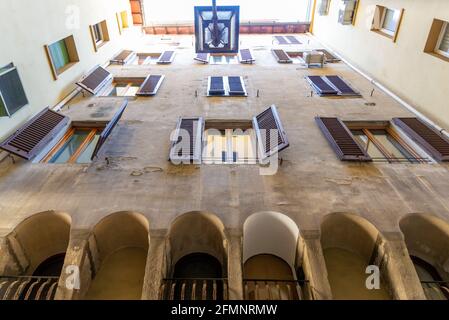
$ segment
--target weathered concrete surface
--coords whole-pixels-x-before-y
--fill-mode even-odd
[[[72,219],[72,229],[92,229],[102,218],[116,212],[126,211],[139,212],[148,219],[152,230],[168,229],[175,218],[187,212],[198,211],[214,213],[223,223],[226,228],[241,229],[246,218],[259,211],[276,211],[287,215],[296,222],[301,230],[319,230],[322,218],[329,213],[344,212],[357,214],[371,222],[381,233],[399,232],[399,220],[410,213],[424,213],[449,221],[449,177],[447,164],[390,164],[384,163],[352,164],[339,161],[316,125],[314,116],[338,116],[345,120],[389,120],[393,117],[412,115],[390,97],[378,90],[370,97],[373,85],[342,63],[328,65],[323,69],[305,69],[298,64],[278,65],[270,52],[271,36],[242,36],[243,46],[253,46],[256,65],[201,65],[195,63],[189,37],[181,38],[181,44],[173,64],[168,66],[122,67],[114,66],[109,69],[117,76],[144,76],[148,74],[166,74],[166,79],[156,97],[131,100],[125,113],[104,147],[99,158],[90,165],[31,164],[20,160],[14,165],[7,159],[0,164],[0,228],[11,231],[24,219],[36,213],[52,210],[69,214]],[[282,153],[283,163],[275,176],[260,176],[258,166],[217,165],[187,166],[175,166],[167,161],[169,152],[169,137],[179,116],[199,116],[216,119],[250,119],[271,104],[276,104],[291,146]],[[311,74],[338,74],[351,82],[364,96],[360,99],[328,99],[310,95],[311,89],[304,77]],[[244,77],[249,96],[245,98],[206,98],[206,78],[211,75],[240,75]],[[313,261],[313,267],[322,263],[319,241],[306,241],[307,256],[319,255]],[[330,298],[325,279],[319,286],[318,298]],[[320,46],[312,40],[310,44],[298,48]],[[406,261],[409,257],[396,255],[395,258]],[[411,268],[410,262],[402,262],[403,267]],[[325,272],[321,272],[313,277],[325,276]],[[78,104],[81,96],[70,104]],[[377,104],[368,107],[367,102]]]

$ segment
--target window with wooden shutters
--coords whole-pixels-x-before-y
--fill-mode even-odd
[[[180,118],[176,128],[171,137],[171,141],[170,160],[175,164],[187,164],[191,163],[196,164],[201,164],[202,156],[202,140],[204,128],[204,120],[200,117],[194,117],[190,118]]]
[[[259,160],[263,163],[268,158],[273,155],[278,153],[288,147],[289,147],[289,143],[277,111],[276,107],[273,105],[262,113],[253,118],[253,127],[256,133],[259,153],[258,156]]]
[[[353,135],[346,126],[339,118],[331,117],[316,117],[316,122],[331,146],[334,150],[340,160],[349,161],[371,161],[372,159],[368,154],[359,144],[355,139]]]
[[[330,4],[330,0],[321,0],[319,5],[318,12],[321,16],[329,14],[328,13]]]
[[[0,145],[0,148],[27,160],[31,160],[46,147],[49,142],[67,125],[69,121],[68,117],[65,116],[46,108],[34,117],[8,138]]]
[[[413,140],[419,145],[437,161],[449,161],[449,139],[442,135],[434,128],[427,124],[423,121],[417,118],[394,118],[393,122],[400,128]]]

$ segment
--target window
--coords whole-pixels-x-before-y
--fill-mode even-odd
[[[0,117],[11,116],[23,107],[29,104],[17,69],[12,63],[7,66],[0,69]]]
[[[72,128],[48,155],[44,160],[44,162],[61,164],[59,163],[90,163],[92,155],[99,140],[101,132],[98,128],[88,129],[90,128]]]
[[[110,40],[108,31],[107,22],[106,20],[103,21],[94,25],[90,26],[92,38],[93,40],[95,51],[98,51],[99,48],[105,44]]]
[[[212,64],[218,65],[221,64],[237,64],[239,63],[237,55],[212,55],[211,54],[209,63]]]
[[[441,29],[441,31],[437,44],[436,49],[437,53],[441,54],[447,57],[449,57],[449,23],[447,22],[446,21]]]
[[[220,130],[211,128],[205,131],[205,146],[203,150],[203,160],[205,164],[257,164],[257,154],[255,134],[251,127],[251,123],[246,127],[239,128],[238,126],[234,128]],[[206,121],[206,129],[209,125]]]
[[[73,35],[49,45],[45,46],[51,69],[55,80],[57,80],[59,75],[71,67],[76,63],[79,62],[79,59]]]
[[[105,94],[106,96],[121,97],[134,97],[139,90],[141,85],[134,82],[119,82],[117,83],[113,83],[113,87],[109,93]]]
[[[356,0],[341,0],[340,8],[339,13],[339,17],[338,22],[343,25],[350,25],[355,23],[356,14],[358,7],[358,1]]]
[[[449,22],[437,19],[434,19],[431,27],[424,51],[424,52],[449,62]]]
[[[404,10],[402,8],[401,10],[393,9],[381,6],[376,6],[376,9],[372,24],[371,30],[376,32],[389,38],[393,39],[394,43],[397,39],[397,35],[402,18]]]
[[[330,3],[330,0],[321,0],[320,4],[319,5],[318,12],[321,16],[328,15]]]
[[[118,12],[116,15],[119,31],[120,34],[122,34],[123,30],[127,28],[129,28],[128,19],[128,12],[126,11],[121,11],[123,12]]]

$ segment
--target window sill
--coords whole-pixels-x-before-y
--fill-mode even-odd
[[[57,77],[66,71],[71,68],[79,62],[71,62],[69,63],[63,67],[59,69],[56,70],[56,77],[55,81],[57,78]]]
[[[98,43],[95,44],[95,50],[97,51],[102,47],[106,45],[109,41],[103,40],[105,41],[102,41]]]
[[[390,34],[386,33],[381,30],[376,29],[372,29],[371,31],[383,36],[392,40],[393,42],[394,40],[394,36]]]
[[[428,54],[438,58],[447,62],[449,62],[449,57],[436,52],[425,52]]]

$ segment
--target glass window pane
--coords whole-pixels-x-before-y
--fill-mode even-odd
[[[414,157],[395,139],[386,131],[384,130],[371,130],[372,133],[375,137],[390,154],[394,157],[400,159],[409,159],[411,162]]]
[[[232,138],[232,146],[233,150],[232,150],[236,157],[235,162],[255,162],[256,158],[255,151],[255,146],[254,146],[251,134],[251,130],[246,130],[244,133],[243,130],[234,130]]]
[[[50,55],[51,55],[54,66],[57,70],[61,69],[63,67],[69,63],[70,63],[70,59],[68,51],[66,44],[64,40],[61,40],[49,46]]]
[[[385,17],[384,22],[382,27],[387,30],[394,32],[396,31],[396,27],[398,22],[400,13],[399,10],[386,9]]]
[[[352,130],[353,135],[360,144],[367,152],[371,158],[376,159],[386,159],[382,152],[377,148],[375,144],[371,142],[365,134],[360,130]]]
[[[449,53],[449,24],[446,24],[445,29],[445,31],[442,38],[439,48],[442,51]]]
[[[204,159],[206,163],[222,163],[222,158],[223,152],[227,152],[227,145],[225,132],[211,129],[206,131],[207,136],[206,143],[207,141],[206,149],[206,153]]]
[[[49,163],[64,163],[68,162],[71,157],[81,145],[87,137],[90,131],[82,130],[76,130],[75,132],[69,139],[58,151],[50,160]]]
[[[98,142],[100,137],[100,133],[99,133],[95,135],[95,136],[92,140],[80,155],[77,160],[76,163],[82,164],[83,163],[90,163],[92,155]]]

